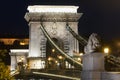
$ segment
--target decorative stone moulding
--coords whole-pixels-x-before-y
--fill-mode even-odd
[[[41,21],[48,22],[46,21],[50,22],[48,21],[55,22],[53,21],[60,22],[64,22],[69,21],[70,22],[74,22],[78,21],[78,20],[82,15],[82,13],[76,13],[78,14],[74,13],[68,13],[70,14],[64,13],[26,13],[25,18],[27,21]]]
[[[53,12],[51,13],[56,12],[54,13],[58,12],[57,13],[63,12],[61,13],[77,13],[77,9],[80,7],[76,6],[53,6],[49,5],[51,6],[46,5],[42,6],[38,5],[33,5],[35,6],[29,6],[28,8],[29,12],[40,12],[40,13],[44,12],[42,13],[47,12]]]
[[[28,9],[29,13],[26,13],[25,18],[27,21],[45,21],[43,22],[47,21],[51,22],[49,21],[54,22],[52,21],[60,22],[64,22],[69,21],[70,22],[74,22],[78,21],[78,20],[82,15],[82,13],[77,13],[78,6],[45,6],[47,5],[43,6],[39,6],[35,5],[36,6],[29,6]]]

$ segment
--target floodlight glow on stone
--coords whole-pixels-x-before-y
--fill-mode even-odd
[[[81,56],[83,56],[83,53],[78,54]]]
[[[25,49],[20,49],[22,50],[18,49],[13,49],[10,51],[14,53],[17,52],[29,52],[29,50]]]
[[[68,13],[77,13],[77,9],[80,7],[76,6],[40,6],[34,5],[36,6],[29,6],[28,8],[29,12],[54,12],[59,13],[57,12]]]

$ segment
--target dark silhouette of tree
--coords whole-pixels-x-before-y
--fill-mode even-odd
[[[13,44],[14,45],[20,45],[20,41],[19,40],[15,40]]]
[[[0,50],[0,80],[13,80],[13,78],[10,74],[10,70],[8,66],[4,64],[4,62],[3,61],[6,55],[5,53],[7,53],[7,50],[5,48],[4,50]]]
[[[4,45],[4,42],[2,41],[0,41],[0,46]]]

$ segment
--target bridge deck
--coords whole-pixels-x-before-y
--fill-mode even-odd
[[[45,69],[39,70],[35,69],[37,70],[27,70],[25,71],[24,69],[24,71],[20,73],[15,75],[14,77],[17,79],[23,79],[27,80],[32,79],[45,79],[60,80],[80,80],[80,76],[81,72],[80,70],[76,70],[72,69],[68,70],[47,70]]]

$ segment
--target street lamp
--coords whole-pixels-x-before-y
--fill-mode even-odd
[[[50,57],[49,56],[48,61],[51,61],[53,59]]]
[[[56,63],[58,63],[57,59],[55,62]]]
[[[81,58],[78,58],[78,61],[81,61]]]
[[[55,49],[52,49],[53,54],[55,51]]]
[[[59,60],[60,59],[64,58],[62,56],[58,56]]]
[[[104,49],[104,53],[108,55],[109,51],[110,51],[108,47],[107,47],[105,48]]]
[[[63,64],[63,57],[62,56],[58,56],[59,60],[59,66],[62,70]]]
[[[24,73],[24,67],[25,69],[24,62],[24,58],[22,57],[20,57],[18,64],[20,73]]]
[[[22,56],[21,58],[22,62],[24,59]]]
[[[83,56],[83,55],[82,51],[79,55],[82,56]]]

